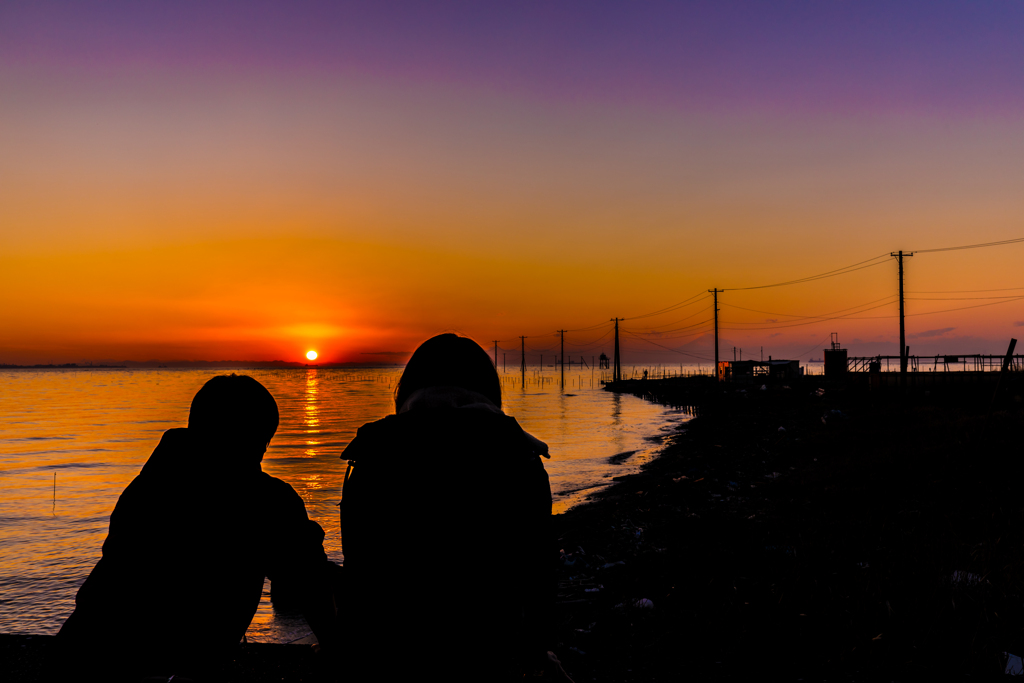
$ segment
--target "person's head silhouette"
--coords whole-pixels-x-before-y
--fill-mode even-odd
[[[395,397],[396,412],[401,412],[408,399],[418,391],[433,387],[453,387],[480,394],[496,407],[501,409],[501,389],[499,377],[487,353],[473,339],[446,332],[422,343],[409,360],[396,388]]]
[[[232,374],[217,376],[208,381],[194,396],[190,409],[188,427],[203,443],[215,449],[231,460],[260,461],[279,424],[279,413],[276,401],[267,389],[254,378],[243,375]]]

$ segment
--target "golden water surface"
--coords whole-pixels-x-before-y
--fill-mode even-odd
[[[111,512],[121,491],[139,471],[166,429],[185,426],[192,396],[209,378],[224,371],[160,369],[89,370],[0,370],[0,633],[55,633],[74,607],[74,595],[98,559]],[[546,373],[530,372],[525,389],[518,374],[503,375],[505,410],[551,448],[552,459],[544,462],[550,474],[558,512],[650,456],[670,429],[687,416],[631,397],[602,392],[593,376],[570,376],[563,391],[550,368]],[[393,412],[393,388],[401,369],[309,369],[235,371],[254,376],[274,394],[281,412],[281,425],[263,461],[263,470],[291,484],[304,500],[309,514],[326,532],[325,548],[332,561],[343,562],[337,507],[346,465],[338,456],[360,425]],[[276,613],[268,600],[269,584],[247,636],[256,641],[289,642],[309,634],[301,616]],[[466,492],[467,510],[485,491]],[[608,458],[630,450],[636,454],[617,464]]]

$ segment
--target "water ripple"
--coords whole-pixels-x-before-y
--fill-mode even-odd
[[[217,370],[132,370],[0,372],[5,391],[0,396],[0,415],[5,415],[5,437],[0,444],[0,506],[0,632],[56,633],[74,606],[75,593],[99,557],[112,510],[121,492],[140,470],[165,429],[186,424],[192,396]],[[305,501],[308,513],[326,529],[325,549],[332,561],[343,561],[336,506],[347,465],[339,457],[359,426],[393,412],[393,389],[400,370],[308,370],[245,370],[268,388],[278,401],[282,422],[262,465],[265,471],[290,483]],[[542,384],[533,373],[526,393],[518,383],[518,373],[502,376],[504,409],[549,447],[553,458],[545,463],[555,495],[555,510],[562,510],[608,482],[610,473],[621,474],[642,464],[663,442],[665,426],[686,417],[639,400],[600,392],[599,376],[577,377],[567,394],[559,392],[549,376]],[[264,598],[249,631],[254,640],[286,643],[309,632],[301,618],[276,613]],[[25,444],[35,444],[37,450],[24,451]],[[58,471],[56,492],[53,487],[53,473]],[[478,492],[466,492],[468,502]]]

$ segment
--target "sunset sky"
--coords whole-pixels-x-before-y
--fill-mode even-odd
[[[21,2],[0,4],[0,364],[169,359],[301,360],[310,348],[325,362],[399,360],[432,333],[455,330],[512,352],[522,334],[537,353],[554,347],[554,330],[566,328],[569,351],[610,353],[609,318],[623,317],[624,362],[691,363],[713,356],[707,299],[662,314],[639,318],[719,287],[723,350],[816,358],[831,331],[856,354],[898,354],[897,270],[888,257],[850,274],[782,287],[738,290],[815,275],[890,253],[1024,238],[1024,2],[585,2],[102,2]],[[1024,301],[985,298],[1024,295],[1023,244],[916,255],[907,260],[907,334],[912,353],[997,353],[1024,330]],[[838,310],[847,320],[819,320]]]

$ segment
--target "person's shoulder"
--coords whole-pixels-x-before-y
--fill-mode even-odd
[[[384,444],[394,440],[403,431],[403,421],[399,415],[393,414],[378,420],[367,423],[358,428],[355,436],[342,452],[341,459],[346,460],[355,460],[379,448]]]
[[[504,431],[505,436],[514,444],[517,449],[530,458],[537,457],[550,458],[549,451],[547,444],[525,430],[513,416],[502,415],[501,427]]]
[[[184,462],[191,456],[192,444],[187,428],[173,428],[164,432],[158,444],[139,472],[122,492],[115,510],[131,505],[152,502],[154,492],[175,486],[184,468]]]
[[[261,471],[256,477],[257,484],[260,488],[277,495],[290,497],[299,495],[290,484],[281,479]]]
[[[190,433],[187,428],[173,428],[164,432],[158,444],[140,472],[146,478],[166,475],[182,468],[183,462],[190,456],[193,446]]]
[[[301,497],[292,485],[276,477],[270,475],[265,472],[260,472],[255,479],[258,496],[261,505],[269,509],[288,509],[292,508],[305,510],[305,504]]]
[[[366,423],[357,429],[356,438],[361,438],[365,439],[374,438],[378,438],[392,433],[399,429],[404,421],[402,415],[394,414],[390,414],[378,420]]]
[[[323,529],[318,523],[310,519],[303,500],[297,491],[288,483],[261,471],[258,478],[260,489],[258,493],[257,509],[252,511],[256,518],[260,520],[260,531],[287,544],[310,542],[316,547],[321,544],[325,536]]]
[[[531,458],[539,456],[548,457],[547,445],[524,430],[515,418],[499,411],[470,408],[422,408],[389,416],[362,426],[340,457],[345,460],[356,461],[366,457],[377,458],[383,453],[391,454],[387,459],[411,457],[442,448],[447,452],[473,451],[482,447],[506,452],[510,455]]]

